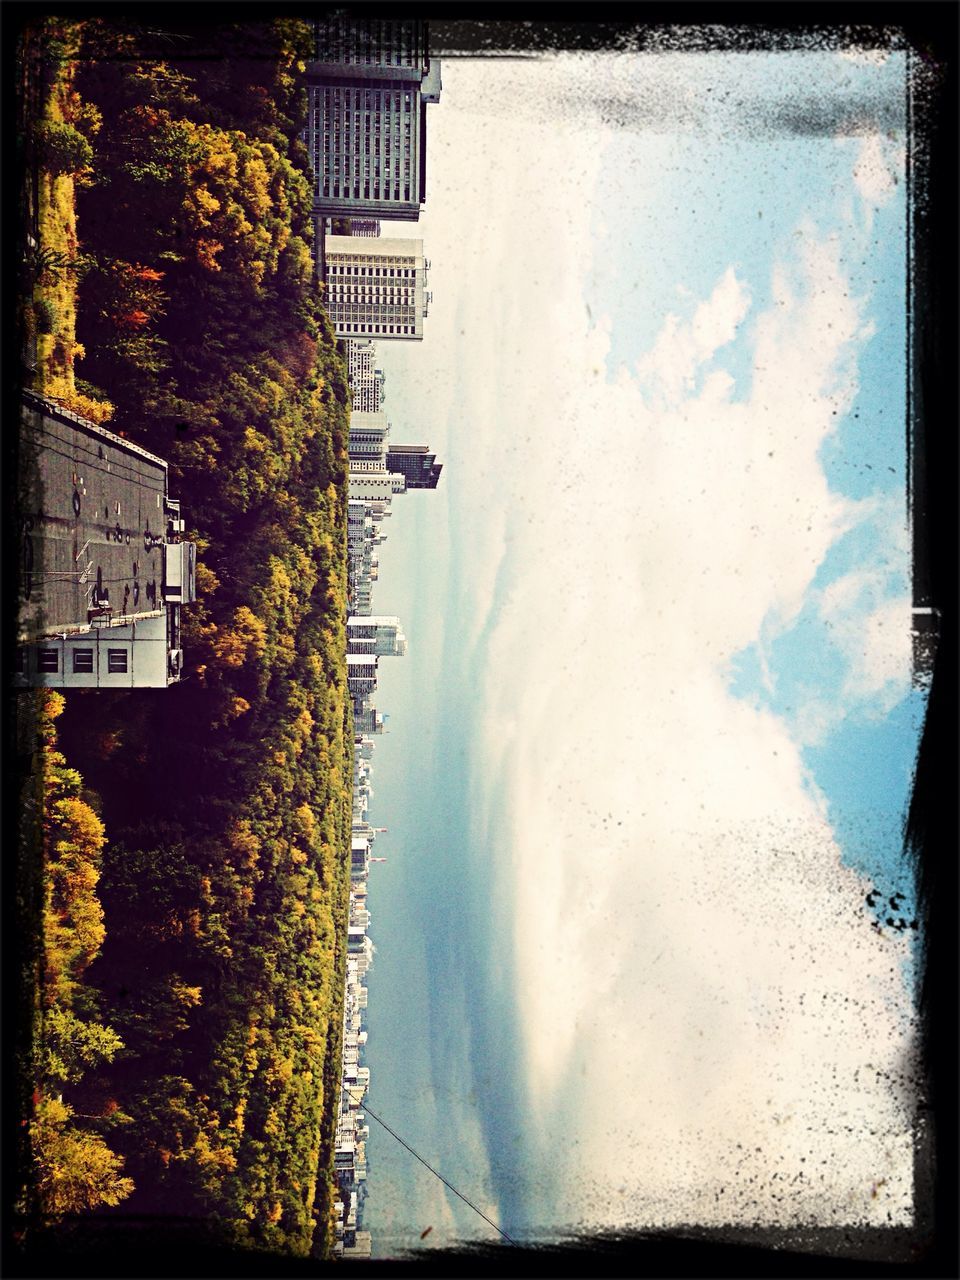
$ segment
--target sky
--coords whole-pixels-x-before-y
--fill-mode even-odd
[[[379,343],[394,443],[428,443],[444,466],[438,490],[394,499],[373,611],[400,615],[410,644],[406,658],[381,660],[376,706],[391,717],[375,753],[370,820],[386,828],[370,875],[369,1107],[515,1240],[620,1226],[908,1224],[912,1220],[915,1065],[913,886],[901,836],[925,704],[910,669],[910,555],[906,504],[904,56],[851,53],[561,55],[529,60],[444,60],[441,103],[428,109],[427,202],[418,224],[384,224],[384,233],[423,238],[433,297],[422,343]],[[365,1221],[384,1256],[495,1233],[372,1121]]]

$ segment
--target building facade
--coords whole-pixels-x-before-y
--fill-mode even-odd
[[[441,90],[440,63],[429,58],[427,24],[417,20],[337,16],[314,21],[315,59],[307,64],[308,118],[306,142],[314,173],[314,211],[315,215],[417,220],[426,192],[426,146],[427,104],[438,102]]]
[[[21,402],[20,437],[21,491],[18,496],[22,529],[20,588],[12,678],[15,687],[163,687],[180,679],[180,608],[195,599],[196,545],[181,539],[183,528],[179,501],[169,496],[167,463],[163,459],[38,395],[24,391]]]
[[[406,489],[436,489],[443,464],[436,463],[436,454],[430,453],[428,445],[391,445],[386,453],[385,464],[388,473],[404,475]]]
[[[348,651],[358,654],[369,653],[379,656],[405,656],[407,643],[398,616],[372,615],[369,616],[350,616],[347,620],[347,635]]]
[[[368,412],[354,410],[350,417],[348,452],[351,468],[358,462],[378,462],[385,467],[387,451],[387,439],[390,428],[384,411]]]
[[[423,340],[423,325],[431,296],[426,289],[429,262],[423,257],[423,241],[388,237],[373,238],[327,235],[325,239],[326,285],[326,306],[337,337],[402,340]]]
[[[349,340],[345,343],[348,371],[348,379],[351,393],[352,409],[354,413],[376,413],[381,410],[384,396],[385,378],[383,371],[375,367],[376,349],[374,343],[368,340]]]

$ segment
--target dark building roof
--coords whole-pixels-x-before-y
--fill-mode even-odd
[[[162,539],[166,529],[167,467],[165,460],[41,397],[25,391],[21,400],[19,514],[23,531],[18,631],[21,640],[88,626],[88,612],[106,593],[114,616],[134,618],[163,609],[164,550],[161,543],[151,546],[154,537]]]

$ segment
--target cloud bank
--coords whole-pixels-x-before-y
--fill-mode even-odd
[[[850,705],[882,707],[903,685],[904,634],[895,573],[855,576],[824,590],[816,574],[840,539],[874,521],[878,548],[902,574],[906,551],[897,517],[831,492],[819,452],[857,396],[858,358],[872,333],[868,301],[851,288],[844,241],[802,221],[766,280],[750,279],[732,262],[698,298],[670,290],[674,311],[638,363],[608,382],[609,325],[584,305],[597,170],[608,135],[585,78],[558,59],[522,111],[509,90],[519,69],[458,66],[431,126],[431,203],[444,218],[422,228],[433,255],[436,296],[423,349],[403,353],[423,431],[444,458],[456,624],[446,630],[481,716],[470,730],[472,840],[455,858],[496,861],[514,901],[512,936],[526,1096],[528,1218],[542,1228],[698,1223],[906,1223],[912,1215],[912,1007],[901,969],[906,943],[874,933],[863,906],[869,885],[844,864],[821,798],[804,768],[800,744],[824,738]],[[841,697],[827,707],[811,696],[787,721],[730,693],[731,664],[760,638],[768,646],[810,608],[833,624],[833,647],[846,665]],[[846,199],[885,198],[871,137],[850,142]],[[636,199],[655,199],[659,178],[639,168]],[[677,102],[697,105],[700,84],[677,84]],[[510,111],[513,149],[504,154],[502,112]],[[746,381],[734,357],[749,354]],[[482,176],[497,173],[495,198]]]
[[[556,358],[540,372],[569,410],[544,422],[531,393],[517,419],[535,429],[522,474],[505,477],[508,551],[538,599],[519,588],[500,602],[484,651],[482,777],[510,776],[514,803],[501,822],[514,858],[516,960],[529,1087],[541,1161],[555,1171],[551,1222],[585,1225],[708,1223],[905,1223],[912,1213],[911,1009],[894,944],[871,931],[862,904],[869,885],[845,866],[793,735],[782,720],[729,694],[729,663],[759,635],[780,634],[798,617],[831,545],[865,516],[861,505],[830,492],[818,452],[857,393],[857,352],[871,333],[864,300],[851,295],[838,242],[805,223],[774,273],[772,307],[751,316],[749,283],[729,269],[685,320],[670,315],[651,351],[613,386],[590,375],[607,357],[604,327],[582,327],[573,308],[551,323]],[[859,699],[899,685],[906,631],[901,602],[879,601],[869,582],[847,581],[820,595],[820,608],[835,617],[849,657],[848,692]],[[737,338],[752,345],[752,380],[747,398],[735,399],[722,351]],[[495,812],[503,794],[480,783],[477,802]]]

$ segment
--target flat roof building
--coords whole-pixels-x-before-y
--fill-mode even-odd
[[[366,412],[355,409],[350,416],[348,451],[351,470],[361,461],[375,461],[384,464],[387,452],[387,440],[390,428],[385,411]]]
[[[196,546],[180,540],[183,529],[179,501],[169,496],[167,463],[152,453],[32,392],[24,392],[21,399],[18,512],[22,528],[21,566],[13,679],[18,687],[162,687],[180,678],[180,606],[195,599]]]

